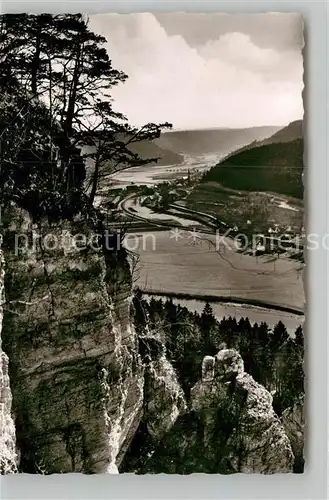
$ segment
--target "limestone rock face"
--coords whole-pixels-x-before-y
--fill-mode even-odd
[[[231,431],[227,436],[225,447],[227,451],[226,458],[232,469],[238,472],[259,473],[292,472],[293,456],[290,443],[279,420],[272,407],[272,395],[244,371],[243,361],[239,353],[233,349],[222,349],[214,358],[214,377],[203,379],[192,388],[192,409],[205,415],[205,436],[207,436],[207,447],[213,446],[211,439],[215,437],[213,431],[217,424],[222,424],[218,419],[217,411],[223,409],[226,416],[231,415],[230,419]]]
[[[272,409],[272,397],[268,391],[262,386],[254,381],[252,377],[246,373],[236,378],[236,394],[239,395],[245,394],[246,396],[243,406],[243,410],[239,423],[239,429],[231,435],[229,442],[234,446],[238,444],[242,447],[243,451],[241,456],[237,457],[232,454],[232,464],[239,468],[239,472],[254,473],[277,473],[292,472],[292,467],[294,458],[289,440],[277,416]]]
[[[304,469],[304,460],[303,456],[304,442],[304,427],[305,423],[304,410],[304,398],[302,398],[296,402],[294,406],[285,410],[282,415],[282,422],[286,433],[290,441],[295,458],[294,467],[294,472],[301,473]]]
[[[184,394],[178,382],[173,368],[170,362],[166,359],[165,355],[161,355],[159,358],[149,363],[146,369],[145,376],[145,402],[144,419],[147,424],[147,428],[150,435],[156,439],[160,439],[169,431],[176,421],[179,415],[183,413],[186,409],[186,404]]]
[[[131,279],[126,257],[121,250],[105,253],[97,248],[94,232],[82,222],[65,223],[51,227],[45,222],[36,228],[24,212],[16,210],[10,217],[11,224],[5,235],[5,246],[7,266],[6,293],[9,306],[4,319],[4,345],[10,360],[10,370],[18,446],[21,453],[20,469],[24,472],[56,473],[63,472],[82,472],[86,473],[117,472],[117,461],[138,425],[141,415],[143,399],[143,370],[137,347],[137,341],[130,317]],[[72,238],[81,239],[78,235],[86,237],[89,244],[83,249],[72,242]],[[14,253],[14,244],[21,246],[28,237],[29,245],[24,253]]]
[[[149,457],[143,457],[135,468],[139,473],[158,472],[185,474],[198,472],[227,474],[236,472],[269,474],[274,473],[292,472],[294,458],[289,440],[278,417],[273,411],[271,394],[262,386],[254,381],[252,377],[244,372],[243,362],[238,352],[231,349],[224,349],[213,357],[208,356],[203,360],[202,371],[203,377],[191,390],[190,410],[179,416],[175,423]]]
[[[242,374],[244,370],[244,364],[242,359],[239,353],[233,349],[224,349],[219,351],[215,357],[214,366],[214,378],[224,381],[229,381],[234,380],[237,376]]]
[[[14,424],[11,413],[12,401],[12,397],[8,372],[8,357],[3,351],[1,346],[2,344],[1,335],[3,315],[4,291],[4,261],[1,249],[0,252],[0,474],[7,474],[16,472],[17,459],[16,450],[16,441]]]
[[[142,419],[129,448],[121,464],[120,472],[140,472],[142,467],[142,473],[153,472],[147,468],[143,470],[143,465],[147,463],[162,442],[175,426],[176,421],[180,419],[188,409],[184,393],[180,385],[173,366],[166,356],[166,350],[162,341],[150,335],[139,335],[139,349],[145,366],[144,377],[144,402]]]

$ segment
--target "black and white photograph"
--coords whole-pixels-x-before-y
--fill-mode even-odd
[[[0,474],[194,474],[300,474],[304,472],[304,399],[305,243],[316,249],[322,242],[305,234],[303,109],[304,75],[304,23],[299,13],[226,14],[176,13],[86,14],[0,14]]]

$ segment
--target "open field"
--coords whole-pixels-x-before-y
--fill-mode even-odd
[[[173,292],[189,294],[222,296],[227,295],[246,299],[250,298],[284,306],[300,308],[304,308],[303,266],[295,261],[281,258],[276,260],[239,254],[234,249],[230,250],[221,245],[216,251],[216,238],[212,235],[204,235],[194,243],[192,236],[188,231],[182,232],[183,236],[176,241],[169,231],[159,231],[153,235],[149,233],[127,235],[127,241],[128,247],[140,254],[140,261],[135,276],[136,284],[142,288],[164,292]]]

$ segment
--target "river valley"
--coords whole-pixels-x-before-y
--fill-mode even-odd
[[[138,264],[134,270],[134,284],[146,292],[166,294],[186,294],[192,300],[174,299],[191,310],[200,311],[205,303],[193,300],[193,296],[214,296],[218,301],[222,297],[229,297],[259,301],[276,306],[289,307],[296,310],[296,314],[251,305],[212,303],[216,317],[231,316],[239,317],[248,316],[252,322],[265,321],[273,327],[280,319],[286,324],[288,331],[293,332],[298,325],[303,323],[304,317],[300,315],[304,307],[303,264],[290,259],[270,256],[257,257],[238,252],[230,239],[225,245],[222,239],[215,235],[204,233],[205,227],[192,218],[185,218],[183,213],[160,213],[142,205],[139,198],[131,197],[123,201],[122,207],[130,216],[168,226],[162,230],[131,233],[126,237],[126,245],[129,250],[138,255]],[[172,174],[175,178],[184,177],[188,171],[209,169],[213,165],[214,155],[205,155],[203,159],[190,157],[187,162],[180,165],[154,167],[150,166],[136,167],[118,173],[113,176],[116,182],[124,184],[129,179],[136,185],[142,184],[155,185]],[[182,228],[170,229],[170,223]]]

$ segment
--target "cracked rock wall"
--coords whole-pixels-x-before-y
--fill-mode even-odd
[[[58,241],[69,241],[73,234],[85,234],[90,241],[94,232],[82,222],[65,223],[51,227],[45,222],[35,227],[25,212],[16,210],[7,216],[11,222],[5,235],[7,306],[4,319],[4,342],[10,361],[10,371],[18,446],[21,454],[20,471],[34,473],[82,472],[87,473],[117,473],[117,459],[127,446],[140,419],[143,397],[143,369],[138,353],[136,336],[130,317],[131,279],[126,257],[121,251],[105,254],[89,246],[82,250],[73,245],[59,244]],[[13,250],[18,234],[20,247],[28,237],[30,243],[27,251],[16,256]],[[53,249],[45,249],[46,236],[57,244]]]
[[[0,474],[16,473],[17,458],[16,451],[16,443],[15,428],[11,412],[12,402],[12,397],[8,372],[8,357],[2,349],[2,342],[1,338],[3,315],[3,306],[5,301],[4,286],[4,260],[2,251],[0,248]]]

